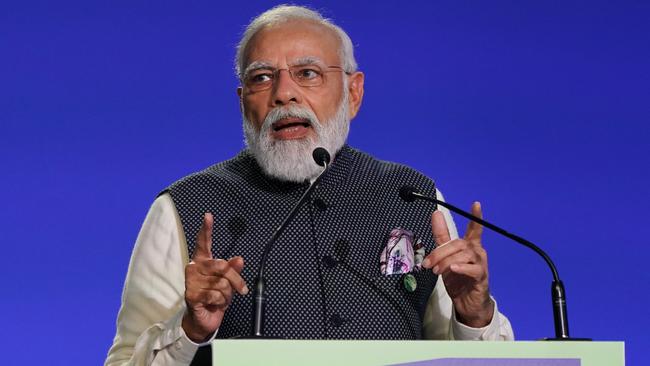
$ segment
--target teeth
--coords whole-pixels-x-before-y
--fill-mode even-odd
[[[297,122],[293,123],[289,123],[279,126],[274,127],[274,131],[278,131],[282,129],[297,126],[302,126],[306,128],[309,127],[309,124],[304,122]]]

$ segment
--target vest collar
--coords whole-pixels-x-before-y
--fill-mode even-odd
[[[336,185],[346,180],[351,169],[354,163],[354,157],[356,150],[345,144],[336,154],[330,165],[329,171],[322,177],[320,185]],[[284,181],[267,175],[263,171],[250,150],[246,149],[240,153],[240,157],[249,161],[253,169],[272,191],[285,191],[304,190],[309,186],[309,182],[300,183]]]

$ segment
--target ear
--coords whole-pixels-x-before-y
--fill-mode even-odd
[[[237,87],[236,91],[239,98],[239,102],[240,112],[244,113],[243,112],[243,88],[240,86],[241,87]]]
[[[360,108],[362,101],[364,93],[364,74],[361,72],[356,72],[349,76],[348,75],[349,106],[349,117],[351,121],[357,114]]]

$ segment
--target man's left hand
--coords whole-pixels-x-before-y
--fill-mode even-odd
[[[451,240],[445,219],[441,211],[437,210],[432,215],[432,230],[437,246],[425,259],[422,264],[424,268],[432,268],[433,272],[441,276],[448,293],[452,300],[458,320],[471,327],[478,328],[486,326],[491,322],[494,310],[494,305],[490,297],[488,281],[488,272],[487,255],[481,243],[482,228],[480,224],[470,221],[463,239]],[[482,218],[480,203],[474,202],[471,209],[472,214],[477,217]]]

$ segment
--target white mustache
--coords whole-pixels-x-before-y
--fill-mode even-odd
[[[321,130],[321,125],[316,115],[309,109],[305,107],[296,105],[290,105],[285,107],[277,107],[271,110],[266,116],[260,132],[267,133],[271,130],[273,124],[284,118],[298,118],[307,120],[314,129],[318,136]]]
[[[349,132],[348,105],[348,91],[343,89],[343,97],[334,115],[320,122],[314,111],[305,105],[292,104],[275,107],[268,112],[263,121],[254,123],[248,120],[245,113],[242,113],[243,127],[246,145],[264,172],[268,175],[283,181],[300,182],[313,178],[321,172],[322,168],[314,163],[312,156],[313,149],[318,146],[324,147],[332,154],[336,154],[345,143]],[[293,140],[275,140],[272,136],[273,125],[283,118],[296,118],[307,122],[314,130],[313,135],[308,138]]]

